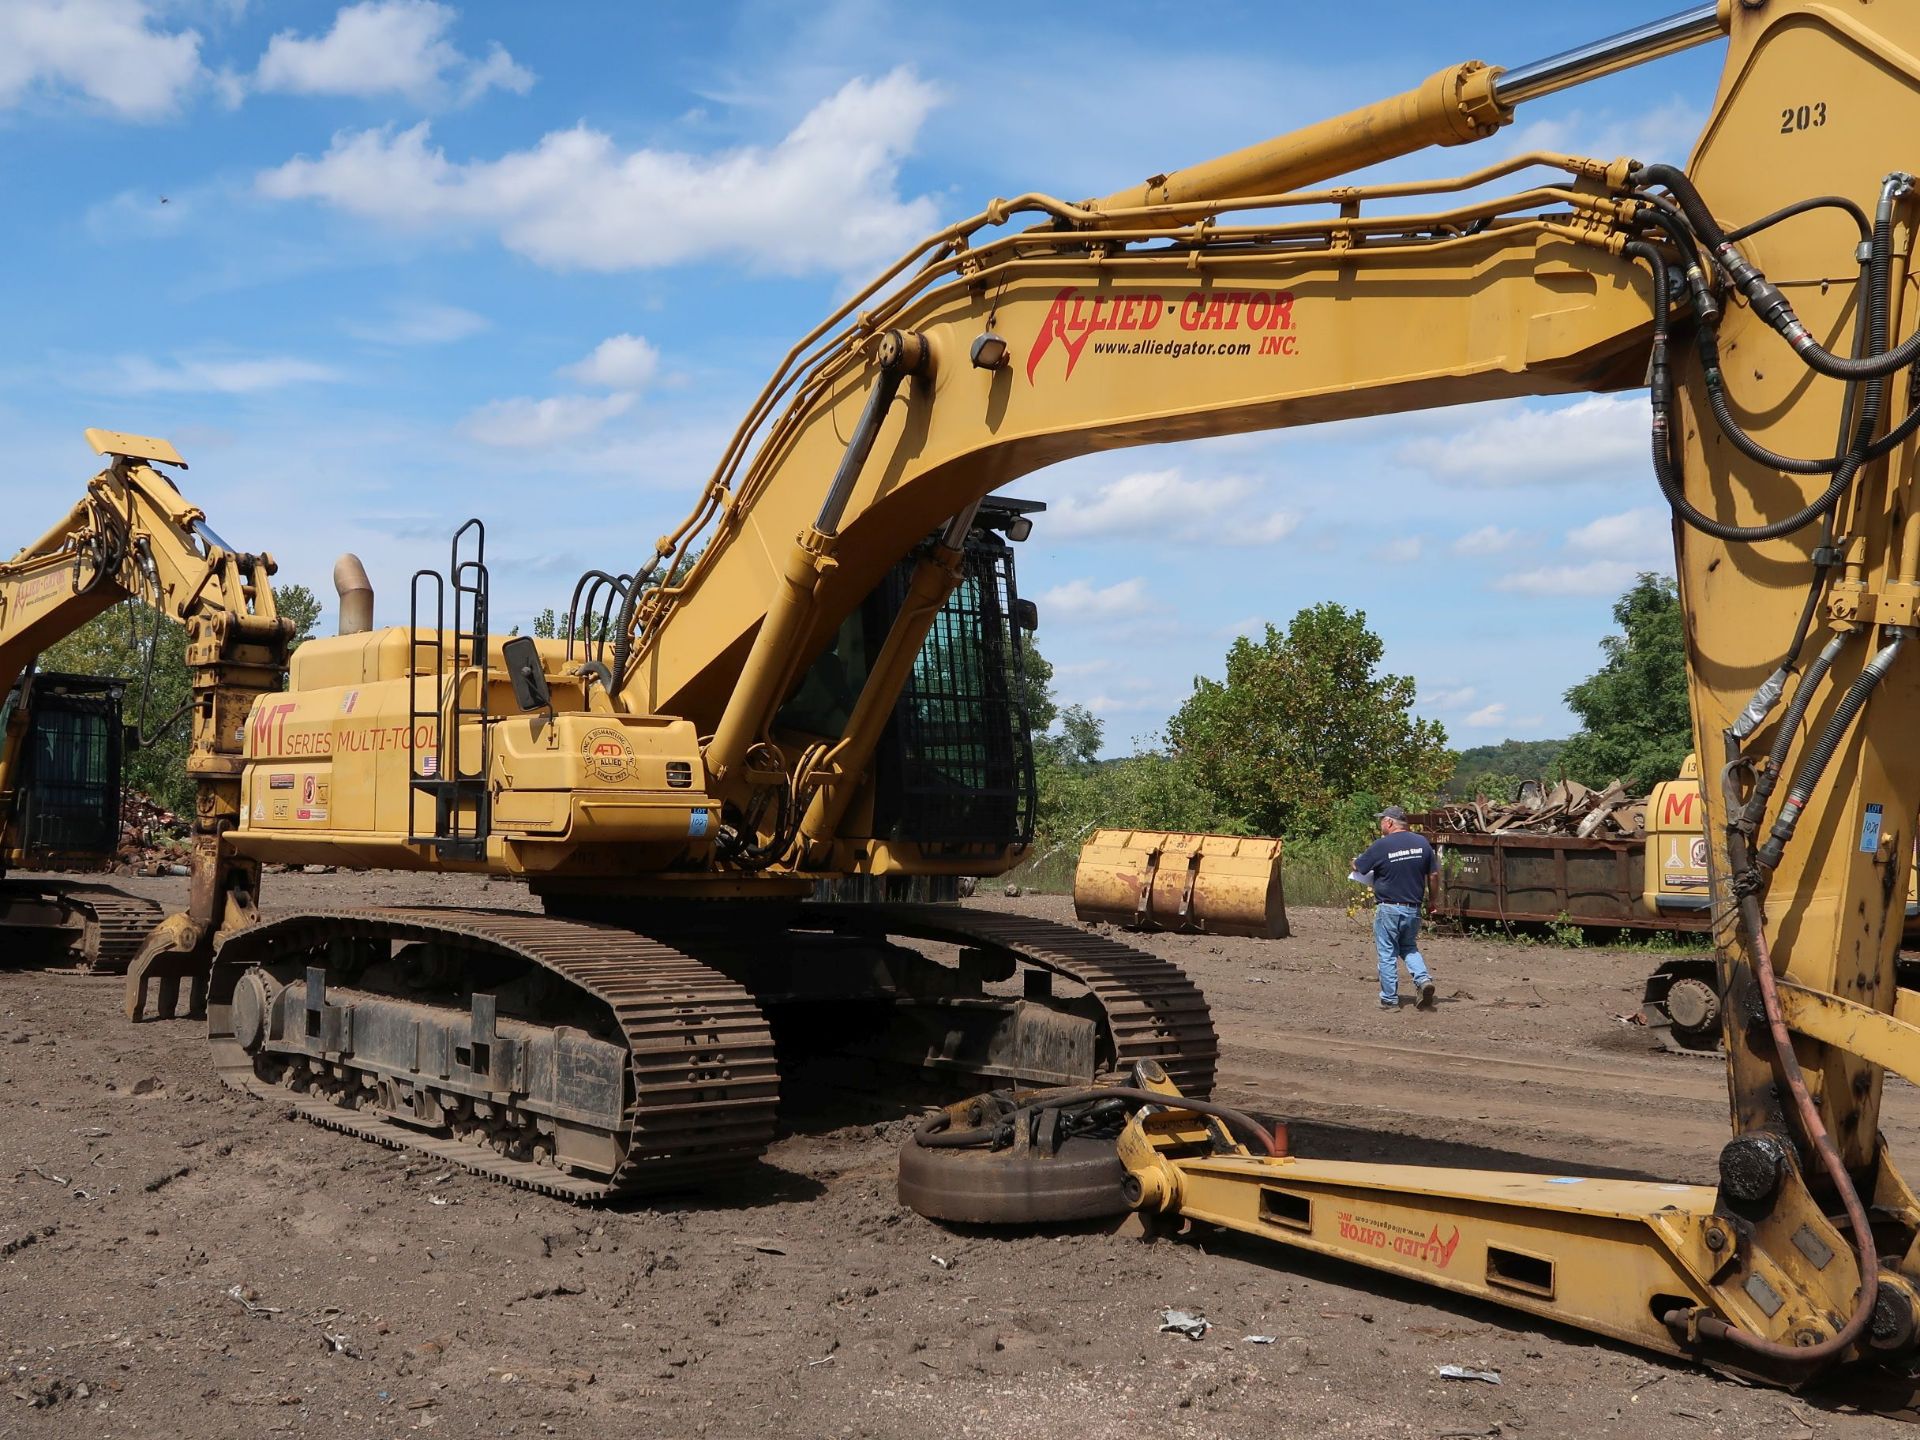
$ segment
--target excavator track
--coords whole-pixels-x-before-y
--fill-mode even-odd
[[[1157,1061],[1184,1093],[1201,1099],[1212,1093],[1218,1057],[1217,1037],[1204,993],[1179,967],[1159,957],[1075,927],[1003,912],[939,904],[809,904],[801,908],[796,924],[803,928],[828,928],[870,936],[894,935],[913,939],[993,948],[1084,985],[1101,1004],[1115,1048],[1116,1072],[1124,1074],[1138,1060]]]
[[[767,1022],[746,989],[669,945],[626,929],[520,913],[437,908],[325,910],[274,917],[225,941],[216,956],[209,1013],[214,1065],[228,1085],[293,1109],[316,1124],[397,1148],[413,1150],[510,1184],[575,1202],[597,1202],[720,1179],[757,1159],[772,1138],[779,1084],[773,1042]],[[498,1153],[486,1145],[284,1088],[259,1074],[257,1059],[234,1034],[235,991],[253,965],[293,961],[317,964],[335,942],[421,941],[542,967],[608,1007],[628,1051],[625,1111],[618,1136],[619,1163],[608,1176],[568,1174],[548,1164]]]
[[[56,964],[66,960],[85,973],[122,974],[165,912],[159,904],[103,885],[80,882],[36,883],[30,879],[0,883],[0,913],[7,933],[20,936],[24,950]]]
[[[75,950],[79,967],[90,973],[123,975],[147,937],[165,914],[162,905],[105,886],[67,885],[60,888],[61,897],[89,919],[90,939]]]

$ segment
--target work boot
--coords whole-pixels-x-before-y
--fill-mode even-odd
[[[1418,997],[1416,1008],[1425,1011],[1431,1011],[1435,1004],[1435,987],[1430,979],[1421,983],[1418,989]]]
[[[1381,1010],[1397,1012],[1399,1008],[1399,1002],[1397,998],[1393,1000],[1379,1000],[1378,1005]]]

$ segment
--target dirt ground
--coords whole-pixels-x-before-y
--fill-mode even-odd
[[[1911,1432],[1897,1419],[1854,1413],[1847,1393],[1780,1394],[1739,1385],[1493,1309],[1229,1238],[1147,1243],[1091,1229],[1014,1236],[945,1230],[902,1209],[893,1197],[894,1154],[912,1123],[898,1105],[844,1089],[792,1101],[764,1166],[723,1193],[583,1211],[297,1122],[218,1084],[195,1022],[123,1023],[117,980],[0,970],[0,1329],[11,1374],[0,1390],[0,1436],[379,1436],[431,1429],[455,1436],[1252,1437],[1868,1436]],[[1223,1048],[1219,1097],[1291,1119],[1301,1153],[1710,1182],[1725,1126],[1723,1073],[1715,1063],[1659,1053],[1615,1016],[1634,1010],[1647,955],[1438,937],[1428,947],[1442,1002],[1433,1014],[1377,1009],[1364,918],[1302,909],[1286,942],[1154,937],[1142,943],[1183,963],[1210,994]],[[504,882],[270,875],[271,904],[447,902],[521,908],[525,893]],[[1899,1151],[1920,1139],[1915,1091],[1890,1081],[1887,1126]],[[1216,1328],[1199,1343],[1156,1331],[1165,1306],[1204,1312]],[[1072,921],[1064,899],[979,900]],[[1499,1385],[1439,1379],[1442,1363],[1498,1370]],[[178,905],[184,881],[118,882]]]

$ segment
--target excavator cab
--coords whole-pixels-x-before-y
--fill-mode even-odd
[[[1037,607],[1017,594],[1012,544],[1031,531],[1031,516],[1045,505],[996,495],[983,502],[964,543],[961,579],[939,609],[876,748],[869,824],[844,831],[951,856],[997,855],[1026,848],[1032,841],[1036,787],[1027,685],[1026,633],[1038,627]],[[842,625],[834,643],[815,660],[775,719],[775,730],[825,739],[841,735],[911,585],[917,557],[909,556],[897,563]]]
[[[17,752],[7,768],[14,772],[11,820],[3,856],[7,867],[36,870],[95,870],[110,866],[118,839],[124,737],[120,708],[126,681],[61,673],[40,673],[24,676],[9,694],[0,728],[18,736]]]
[[[13,684],[0,711],[0,872],[99,872],[112,866],[119,837],[125,732],[120,719],[124,680],[30,670]],[[156,903],[97,884],[63,880],[50,882],[0,879],[0,954],[112,972],[124,970],[161,913]]]

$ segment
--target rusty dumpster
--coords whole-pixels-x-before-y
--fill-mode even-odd
[[[1515,833],[1493,834],[1428,830],[1426,835],[1440,853],[1441,867],[1429,884],[1429,914],[1438,919],[1547,923],[1562,920],[1595,926],[1689,931],[1709,929],[1709,914],[1703,909],[1654,914],[1642,903],[1645,880],[1645,840],[1636,838],[1580,838],[1566,835]]]

